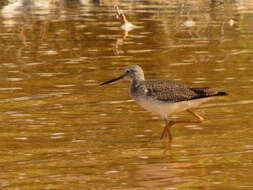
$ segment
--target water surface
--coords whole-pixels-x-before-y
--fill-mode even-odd
[[[187,190],[192,189],[222,190],[233,189],[253,189],[253,142],[252,138],[253,78],[253,29],[252,25],[253,15],[253,5],[250,0],[232,1],[167,1],[159,0],[155,1],[137,0],[112,3],[111,1],[65,1],[58,2],[40,1],[23,3],[19,1],[12,4],[4,0],[0,5],[0,108],[1,112],[0,123],[0,164],[1,168],[0,179],[0,189],[167,189]],[[161,118],[144,110],[133,102],[128,94],[129,82],[124,81],[101,87],[97,84],[121,74],[126,66],[138,63],[144,70],[147,78],[175,80],[193,86],[212,86],[219,90],[229,92],[229,96],[207,103],[195,111],[206,119],[202,124],[176,125],[172,131],[175,140],[167,150],[163,149],[160,138],[164,123]],[[127,32],[120,29],[120,22],[116,18],[114,4],[118,4],[131,22],[138,27]],[[190,115],[185,112],[170,116],[174,120],[191,119]]]

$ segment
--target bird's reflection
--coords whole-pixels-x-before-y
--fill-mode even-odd
[[[201,177],[206,173],[206,169],[200,164],[202,163],[197,160],[183,161],[179,159],[176,159],[172,157],[166,157],[166,159],[161,160],[155,163],[154,162],[146,164],[141,164],[129,172],[129,177],[134,181],[135,185],[139,186],[148,187],[175,187],[178,185],[187,185],[187,183],[194,183],[199,184]]]
[[[171,154],[172,148],[172,140],[168,138],[163,138],[165,139],[161,139],[161,143],[163,151],[163,156],[169,155],[173,155]]]
[[[176,188],[179,186],[186,186],[190,183],[191,184],[199,184],[203,180],[202,176],[206,175],[206,168],[203,162],[202,158],[188,156],[194,154],[198,151],[194,149],[186,149],[184,145],[181,150],[179,142],[179,139],[173,139],[172,141],[169,139],[163,139],[159,142],[162,144],[163,154],[159,157],[155,158],[153,157],[149,160],[145,160],[145,163],[139,164],[129,172],[129,176],[135,185],[145,187],[152,187],[150,188],[159,187],[167,187]],[[185,152],[182,155],[181,151]]]

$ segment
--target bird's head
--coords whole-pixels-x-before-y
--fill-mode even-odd
[[[125,70],[123,74],[120,76],[111,80],[101,83],[100,85],[103,85],[111,83],[121,79],[125,79],[123,78],[130,80],[130,81],[134,80],[138,81],[145,80],[144,75],[144,73],[141,67],[137,65],[131,65],[133,66],[128,66]]]

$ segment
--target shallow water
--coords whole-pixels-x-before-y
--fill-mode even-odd
[[[0,123],[0,164],[1,168],[0,179],[1,189],[174,189],[182,190],[195,189],[217,190],[238,189],[253,189],[253,166],[252,112],[253,104],[253,66],[253,3],[249,0],[219,2],[206,0],[172,1],[129,1],[117,2],[128,18],[137,27],[131,31],[125,32],[120,29],[120,22],[116,18],[112,1],[69,1],[54,2],[40,1],[36,4],[18,2],[11,4],[3,0],[0,5],[0,73],[0,108],[1,112]],[[121,74],[126,66],[138,63],[144,70],[147,78],[175,80],[193,86],[211,86],[230,95],[207,103],[195,111],[206,119],[202,124],[183,124],[175,126],[172,130],[174,138],[172,144],[164,149],[160,139],[164,123],[161,118],[142,109],[131,100],[128,93],[129,81],[124,81],[101,87],[97,84]],[[174,120],[191,119],[190,115],[185,112],[170,116]]]

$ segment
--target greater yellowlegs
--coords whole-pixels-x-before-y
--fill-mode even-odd
[[[102,83],[99,85],[104,85],[125,78],[129,79],[131,81],[130,88],[130,94],[133,99],[140,105],[145,109],[153,113],[158,114],[165,120],[165,126],[161,138],[169,137],[171,141],[172,137],[170,129],[173,125],[179,123],[198,123],[203,122],[204,118],[189,109],[198,107],[201,104],[215,97],[227,95],[227,92],[218,92],[211,88],[207,87],[197,88],[193,88],[183,84],[177,82],[165,80],[145,80],[144,73],[141,67],[137,65],[133,65],[127,67],[122,75],[114,79]],[[168,115],[180,112],[182,111],[186,111],[193,115],[198,120],[182,121],[168,121]]]
[[[130,22],[128,20],[122,10],[120,10],[118,6],[114,6],[116,10],[116,14],[117,18],[121,21],[121,25],[122,24],[120,28],[123,30],[128,31],[129,31],[135,28],[136,26],[134,25]]]

